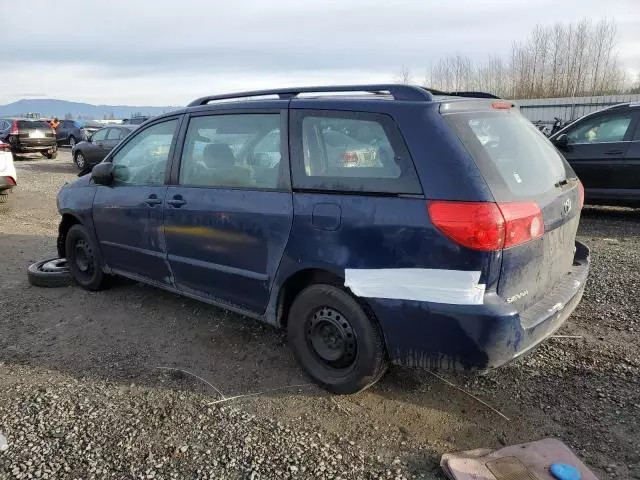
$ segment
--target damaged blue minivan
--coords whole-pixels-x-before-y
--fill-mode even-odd
[[[532,349],[560,327],[580,301],[589,269],[589,249],[575,240],[584,196],[580,181],[558,151],[511,103],[487,94],[470,92],[446,93],[402,84],[270,90],[204,97],[184,108],[149,120],[117,146],[94,170],[59,191],[59,256],[67,258],[74,280],[86,290],[101,290],[115,274],[213,304],[286,329],[295,356],[308,375],[327,390],[338,393],[354,393],[375,383],[392,363],[436,369],[486,370],[503,364]]]

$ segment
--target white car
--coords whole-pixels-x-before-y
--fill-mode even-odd
[[[17,183],[17,176],[13,161],[13,156],[10,145],[2,142],[0,142],[0,203],[4,203],[7,202],[8,196],[12,189]]]

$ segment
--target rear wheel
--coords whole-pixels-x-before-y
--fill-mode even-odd
[[[82,152],[78,151],[75,155],[74,160],[77,166],[80,170],[84,169],[86,165],[86,160]]]
[[[0,204],[2,204],[7,203],[8,199],[8,196],[11,190],[5,190],[1,192],[0,193]]]
[[[81,287],[87,290],[94,291],[100,290],[106,287],[106,276],[102,270],[102,264],[99,253],[89,233],[82,225],[76,224],[71,227],[67,234],[65,242],[65,250],[68,262],[69,268],[74,279]]]
[[[73,148],[77,143],[77,142],[76,138],[72,135],[71,137],[70,135],[68,142],[70,147]]]
[[[384,374],[388,366],[386,351],[381,333],[377,324],[350,294],[335,286],[323,284],[317,284],[306,288],[295,299],[289,312],[288,325],[288,338],[296,358],[308,375],[322,387],[334,393],[345,394],[355,393],[371,386]]]

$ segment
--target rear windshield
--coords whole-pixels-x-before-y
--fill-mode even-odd
[[[516,112],[489,111],[477,112],[454,113],[442,115],[455,132],[476,162],[497,201],[507,201],[516,199],[536,197],[549,191],[560,182],[575,175],[564,159],[544,135],[526,118]]]
[[[19,120],[18,123],[18,128],[21,129],[51,129],[50,124],[44,121],[35,121]]]

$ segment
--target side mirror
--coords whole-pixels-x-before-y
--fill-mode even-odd
[[[566,149],[567,148],[569,144],[567,135],[563,133],[553,140],[553,144],[562,149]]]
[[[104,162],[98,164],[94,166],[91,172],[91,177],[93,181],[97,184],[102,185],[110,185],[113,180],[113,164],[109,162]]]

